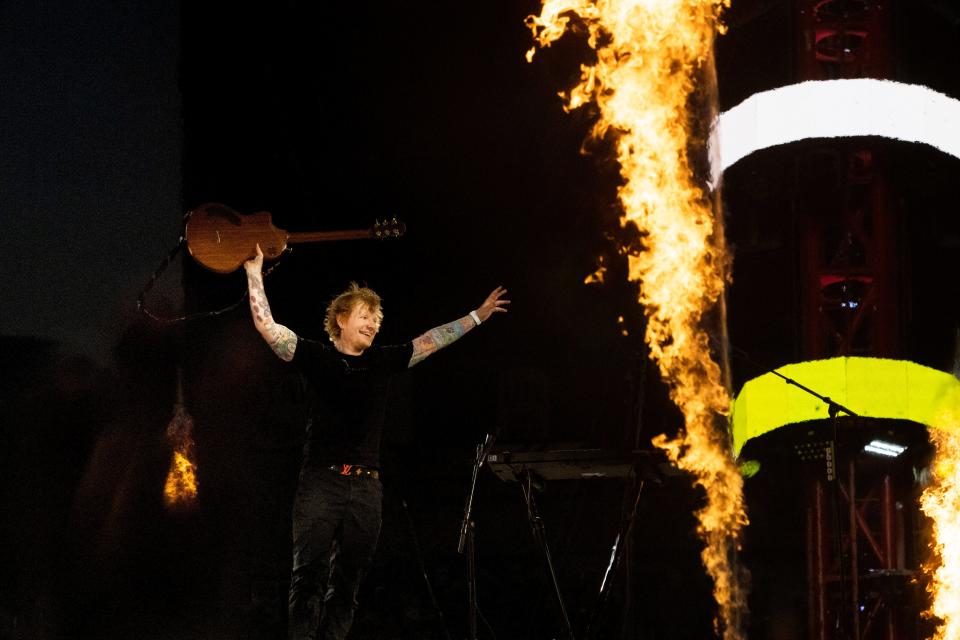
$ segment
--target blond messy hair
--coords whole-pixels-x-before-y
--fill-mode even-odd
[[[337,321],[338,317],[342,315],[349,316],[357,304],[365,305],[382,320],[383,314],[380,296],[370,288],[360,286],[355,282],[350,282],[348,288],[333,299],[327,307],[324,322],[324,328],[333,343],[341,337],[341,329]]]

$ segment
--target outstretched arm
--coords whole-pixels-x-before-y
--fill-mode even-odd
[[[480,323],[487,321],[495,312],[507,312],[506,306],[511,301],[500,298],[507,293],[503,287],[497,287],[486,299],[481,306],[467,315],[457,320],[431,329],[413,341],[413,354],[407,367],[412,367],[439,350],[451,344]]]
[[[251,311],[256,328],[277,355],[283,360],[288,362],[293,359],[298,339],[296,334],[288,328],[275,322],[264,290],[262,271],[263,253],[257,244],[257,256],[245,262],[244,266],[247,274],[248,290]]]

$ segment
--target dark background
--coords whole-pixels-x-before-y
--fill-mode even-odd
[[[232,3],[114,5],[100,0],[61,6],[13,1],[0,6],[2,286],[2,479],[0,638],[282,638],[289,557],[289,513],[301,439],[302,406],[296,381],[255,334],[245,306],[187,323],[169,324],[137,314],[134,300],[178,237],[183,212],[203,202],[224,202],[241,213],[269,210],[276,225],[289,231],[368,227],[374,219],[397,215],[408,228],[399,240],[298,246],[266,281],[275,316],[300,334],[319,338],[322,307],[352,279],[367,283],[384,296],[386,319],[379,341],[398,342],[463,315],[500,283],[510,289],[511,310],[396,381],[385,458],[385,529],[352,638],[437,638],[466,636],[466,563],[455,550],[474,446],[496,428],[502,443],[629,449],[678,424],[641,342],[641,318],[616,259],[605,287],[583,285],[616,228],[616,169],[605,157],[580,153],[592,116],[589,109],[566,115],[555,93],[575,81],[585,46],[572,37],[525,63],[531,37],[522,22],[537,3],[333,5],[289,2],[245,8]],[[792,231],[800,198],[790,148],[758,152],[727,171],[724,208],[736,261],[729,301],[731,340],[752,359],[733,361],[735,384],[801,356],[797,256]],[[952,368],[960,295],[955,278],[960,232],[952,188],[960,161],[924,147],[880,141],[892,160],[901,228],[902,356],[943,369]],[[599,619],[602,637],[709,638],[713,606],[692,527],[699,495],[680,479],[643,490],[628,560]],[[498,638],[555,638],[556,617],[517,487],[482,472],[475,505],[481,611]],[[551,483],[540,502],[564,597],[579,637],[596,607],[596,594],[630,487],[620,480]],[[802,540],[786,477],[748,483],[752,519],[744,562],[754,574],[751,637],[801,637],[804,615]],[[793,79],[793,26],[789,2],[740,0],[727,15],[732,31],[717,42],[721,108]],[[957,48],[960,15],[946,3],[902,2],[896,20],[897,77],[960,97]],[[201,497],[194,511],[167,513],[159,498],[170,455],[163,434],[173,408],[178,367],[195,424]],[[145,300],[163,317],[226,308],[244,293],[242,276],[211,276],[177,255]]]

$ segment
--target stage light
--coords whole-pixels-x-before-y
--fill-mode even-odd
[[[897,457],[905,451],[906,447],[892,443],[880,440],[874,440],[864,446],[864,451],[878,455],[890,457]]]

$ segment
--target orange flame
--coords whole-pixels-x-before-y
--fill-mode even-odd
[[[936,450],[932,470],[933,481],[922,493],[920,501],[921,509],[932,521],[932,540],[930,544],[933,559],[922,568],[931,577],[927,589],[932,598],[931,608],[923,614],[941,620],[931,640],[960,640],[960,435],[952,431],[930,429],[930,438]]]
[[[191,435],[193,424],[192,419],[179,404],[168,426],[166,434],[168,439],[174,446],[173,456],[164,487],[164,500],[167,508],[185,508],[194,505],[198,492],[198,487],[193,449],[194,445]]]
[[[629,278],[640,283],[639,297],[648,318],[645,340],[685,419],[685,429],[675,441],[661,436],[653,441],[681,468],[691,472],[706,494],[706,505],[697,512],[699,533],[704,542],[702,561],[713,582],[719,613],[715,625],[727,640],[741,639],[741,614],[746,610],[746,589],[730,557],[747,522],[741,480],[721,425],[731,403],[719,366],[710,356],[708,333],[702,328],[704,317],[722,301],[728,259],[709,195],[695,182],[688,153],[692,140],[687,104],[697,87],[697,76],[711,63],[714,32],[723,30],[718,17],[730,0],[544,0],[540,16],[529,16],[527,22],[539,47],[548,47],[568,30],[574,13],[588,30],[588,43],[596,52],[596,64],[581,66],[581,83],[562,96],[568,111],[594,100],[601,112],[591,134],[599,138],[614,134],[623,183],[618,194],[624,212],[621,225],[637,225],[645,250],[629,257]]]

